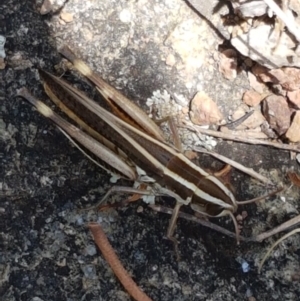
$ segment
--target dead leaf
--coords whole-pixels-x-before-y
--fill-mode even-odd
[[[293,172],[290,172],[287,174],[291,182],[298,187],[300,187],[300,177],[297,173]]]

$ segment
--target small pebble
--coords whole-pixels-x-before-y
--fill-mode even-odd
[[[244,273],[246,273],[250,271],[250,267],[248,263],[245,261],[243,261],[242,264],[242,269]]]
[[[241,216],[242,214],[243,219],[247,218],[248,214],[247,211],[242,211]]]
[[[83,225],[84,224],[84,220],[83,220],[82,216],[77,216],[76,219],[76,224],[79,225]]]
[[[241,216],[240,214],[236,216],[236,218],[237,222],[241,222],[243,219],[242,214]]]
[[[83,272],[85,277],[89,279],[95,279],[96,277],[96,270],[94,265],[84,265],[86,266],[82,266],[82,268],[81,268]]]
[[[138,206],[137,211],[137,213],[142,213],[144,209],[143,208],[142,206]]]
[[[66,265],[66,258],[61,259],[63,260],[57,262],[57,265],[60,267],[65,267]]]
[[[69,23],[73,21],[73,15],[71,13],[63,12],[60,14],[61,21],[62,20],[67,23]]]
[[[121,22],[125,23],[129,23],[131,20],[131,14],[129,10],[128,9],[124,9],[120,12],[119,17],[121,21]]]
[[[170,66],[174,66],[176,62],[175,56],[173,54],[169,54],[166,59],[166,65]]]
[[[6,38],[4,36],[0,35],[0,58],[5,58],[6,56],[4,47],[6,40]]]
[[[38,297],[34,297],[30,300],[33,301],[44,301],[44,300]]]
[[[0,56],[0,70],[4,70],[6,66],[6,64],[4,58],[1,58]]]
[[[286,198],[283,196],[280,197],[281,201],[285,203],[286,202]]]
[[[96,247],[93,245],[88,245],[85,249],[86,254],[88,254],[90,256],[94,256],[97,252]]]

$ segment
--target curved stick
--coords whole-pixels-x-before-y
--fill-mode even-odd
[[[90,230],[97,245],[101,251],[104,257],[109,264],[111,268],[124,287],[127,291],[135,300],[140,301],[152,301],[137,285],[130,276],[123,266],[112,247],[100,225],[96,223],[89,223],[88,226]]]
[[[283,237],[279,239],[271,246],[267,252],[259,265],[258,269],[258,273],[260,274],[262,267],[264,263],[269,256],[270,254],[277,245],[284,240],[289,237],[295,234],[296,233],[300,232],[300,228],[297,228],[283,236]]]

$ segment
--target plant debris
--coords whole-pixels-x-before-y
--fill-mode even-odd
[[[298,173],[299,163],[299,142],[291,142],[285,133],[281,136],[271,128],[267,120],[255,129],[248,129],[243,125],[232,130],[224,126],[234,122],[234,116],[242,104],[244,115],[253,109],[262,112],[262,104],[268,95],[283,96],[288,106],[291,126],[295,115],[299,110],[297,69],[299,65],[299,52],[297,38],[287,25],[281,24],[276,13],[260,1],[128,1],[122,0],[117,3],[111,1],[47,0],[41,1],[7,0],[1,11],[0,23],[3,35],[6,39],[4,50],[6,57],[0,60],[1,75],[0,88],[1,111],[0,118],[0,174],[0,246],[0,294],[4,300],[113,300],[128,300],[127,295],[102,256],[97,253],[90,234],[83,225],[91,221],[100,222],[114,248],[132,275],[153,300],[244,300],[297,300],[300,293],[298,284],[300,267],[298,255],[299,235],[295,235],[280,245],[265,264],[260,276],[255,271],[267,249],[279,237],[267,238],[299,224],[299,188],[289,182],[285,176],[288,169]],[[181,211],[181,215],[194,221],[179,220],[177,236],[182,254],[180,263],[174,260],[173,251],[162,230],[167,227],[168,218],[151,210],[143,202],[100,212],[79,209],[90,207],[98,202],[110,187],[110,178],[81,155],[57,129],[41,118],[27,105],[15,100],[16,90],[25,85],[40,98],[45,100],[36,69],[40,67],[51,71],[61,60],[57,50],[63,44],[67,44],[79,54],[111,84],[154,116],[164,102],[175,111],[164,109],[178,123],[181,142],[189,149],[199,146],[218,152],[254,169],[275,183],[282,183],[287,189],[279,196],[249,207],[247,220],[243,220],[241,243],[239,248],[226,236],[235,237],[233,232],[221,234],[204,227],[206,223],[215,230],[218,225]],[[215,102],[223,117],[219,125],[199,126],[190,123],[190,101],[198,91],[203,91]],[[233,173],[232,179],[236,196],[241,199],[265,193],[265,184],[260,185],[238,173]],[[237,71],[224,68],[233,77],[228,81],[219,70],[219,54],[228,48],[236,50]],[[299,11],[299,0],[277,1],[284,12],[298,27]],[[209,156],[191,153],[192,157],[208,169],[220,166],[218,160],[210,160]],[[242,38],[260,47],[253,49],[247,43],[243,54],[229,43]],[[95,96],[87,82],[76,76],[73,84]],[[252,272],[243,274],[235,258],[242,258],[249,263]],[[59,16],[64,11],[73,15],[73,21],[68,23]],[[265,239],[264,245],[242,239],[254,235],[258,241]],[[243,95],[248,91],[256,91],[259,95],[251,95],[243,101]],[[57,72],[69,78],[68,68]],[[123,196],[114,195],[111,201],[123,200]],[[161,204],[168,205],[170,200],[159,198]],[[193,10],[186,3],[191,2],[199,10]],[[228,226],[226,221],[219,220],[221,226]],[[152,100],[150,107],[145,103],[148,98]],[[291,68],[289,75],[283,66]],[[163,125],[164,131],[168,134],[167,126]]]

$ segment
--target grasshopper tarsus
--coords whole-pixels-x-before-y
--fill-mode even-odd
[[[173,210],[171,218],[169,222],[169,224],[166,237],[173,242],[175,254],[179,262],[180,258],[178,246],[178,242],[174,236],[174,234],[178,217],[179,216],[179,212],[182,205],[181,203],[177,202]]]
[[[179,262],[181,258],[178,246],[178,242],[176,238],[172,236],[173,237],[171,237],[167,235],[167,239],[171,241],[173,244],[175,256],[176,256],[176,260]]]

